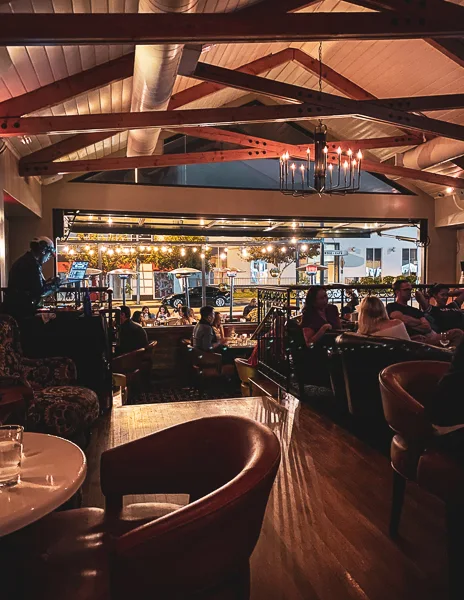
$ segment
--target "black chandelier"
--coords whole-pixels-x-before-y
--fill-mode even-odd
[[[321,124],[315,128],[314,139],[314,169],[311,177],[311,152],[309,146],[306,152],[306,161],[291,161],[291,155],[287,152],[280,157],[280,190],[284,195],[303,196],[314,193],[339,194],[345,194],[357,192],[360,188],[361,174],[362,154],[359,149],[355,156],[351,148],[344,152],[340,146],[335,153],[330,153],[327,144],[327,129],[325,125]]]
[[[306,159],[302,160],[300,155],[296,157],[299,162],[291,161],[291,156],[287,150],[280,158],[280,190],[284,195],[303,196],[314,193],[339,194],[353,193],[360,190],[362,154],[359,149],[355,156],[351,148],[345,151],[339,146],[336,153],[330,153],[327,144],[327,127],[319,120],[319,125],[315,128],[314,137],[314,168],[311,176],[311,151],[309,147],[306,151]],[[322,42],[319,46],[319,91],[322,95]]]

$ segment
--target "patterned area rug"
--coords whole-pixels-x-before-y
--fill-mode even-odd
[[[175,385],[174,382],[153,381],[150,386],[150,389],[141,391],[130,400],[129,404],[141,404],[164,403],[214,399],[224,399],[241,397],[240,382],[233,381],[224,385],[209,388],[201,391],[193,387],[180,387]]]

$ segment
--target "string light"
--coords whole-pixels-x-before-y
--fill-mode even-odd
[[[266,249],[269,253],[273,251],[273,247],[272,245],[268,245]]]
[[[168,249],[167,248],[166,246],[162,246],[161,248],[161,252],[164,253],[166,253]]]
[[[287,250],[285,246],[284,245],[281,249],[281,253],[284,253],[282,254],[286,253]]]
[[[301,251],[306,252],[308,248],[307,244],[303,244],[302,246],[301,244]]]
[[[173,251],[172,247],[169,247],[168,252],[169,253],[171,254]]]
[[[265,254],[267,252],[266,248],[262,248],[261,251],[261,253]]]
[[[228,257],[227,256],[224,252],[220,254],[220,258],[223,260],[224,260]]]
[[[195,253],[197,252],[197,248],[195,246],[193,249],[192,247],[192,252]]]
[[[200,226],[204,226],[205,224],[205,222],[203,218],[201,219],[200,220]]]
[[[91,249],[89,252],[89,255],[92,256],[94,255],[95,251]]]
[[[122,252],[122,248],[118,247],[116,250],[117,255],[118,254],[121,254]]]
[[[68,253],[69,251],[69,246],[65,246],[63,250],[64,250],[65,253]]]
[[[90,250],[90,246],[88,245],[85,246],[85,251],[89,251]]]
[[[154,252],[157,252],[158,251],[158,247],[156,246],[154,246],[153,249]]]
[[[107,253],[109,256],[113,256],[114,254],[114,250],[110,248]]]
[[[69,253],[72,257],[75,253],[75,250],[74,249],[70,249]]]
[[[291,240],[291,241],[292,244],[296,244],[297,242],[297,240],[294,236]]]
[[[454,192],[454,188],[452,187],[447,187],[446,189],[446,193],[450,194]]]
[[[102,253],[106,252],[107,249],[106,246],[101,246],[101,252],[104,252]]]
[[[248,252],[246,248],[243,248],[242,251],[242,255],[243,257],[247,257],[248,256]]]
[[[145,246],[139,246],[140,251],[144,252],[143,251],[145,250]]]
[[[205,258],[205,254],[203,253],[201,253],[200,256],[203,260]]]
[[[185,248],[181,248],[180,252],[181,256],[185,256],[186,253]]]
[[[109,217],[108,220],[108,224],[111,225],[112,225],[113,221],[111,217]]]
[[[130,250],[130,254],[134,254],[135,252],[135,248],[131,247]]]

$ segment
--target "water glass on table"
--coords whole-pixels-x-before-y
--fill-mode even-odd
[[[0,487],[13,485],[19,482],[20,478],[20,473],[23,445],[23,436],[24,428],[19,425],[2,425],[0,428]]]

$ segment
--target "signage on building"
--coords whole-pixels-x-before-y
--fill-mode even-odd
[[[317,266],[315,265],[306,265],[306,269],[305,267],[306,273],[317,273]]]
[[[327,256],[343,256],[345,253],[345,251],[343,250],[325,250],[324,254]]]

